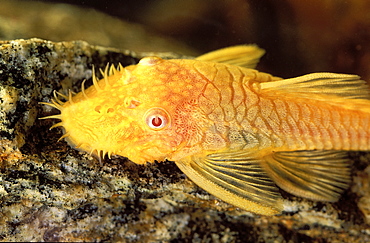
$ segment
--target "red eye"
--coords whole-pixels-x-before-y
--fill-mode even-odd
[[[163,118],[159,116],[156,116],[152,118],[151,121],[151,125],[154,127],[161,127],[162,123],[163,125],[163,120],[162,120]]]
[[[161,108],[150,108],[146,113],[144,117],[145,117],[146,124],[152,129],[156,130],[160,130],[164,128],[168,125],[170,121],[168,113],[163,109]]]

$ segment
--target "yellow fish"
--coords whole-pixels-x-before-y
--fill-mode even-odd
[[[277,186],[292,194],[314,200],[335,201],[348,186],[350,179],[349,161],[344,151],[357,150],[370,150],[370,111],[369,90],[365,82],[355,75],[328,73],[314,73],[295,78],[283,79],[253,69],[264,51],[253,45],[226,48],[203,55],[194,60],[180,59],[166,60],[156,57],[145,57],[136,65],[116,68],[112,66],[102,71],[104,78],[98,81],[93,74],[93,85],[86,90],[82,83],[82,91],[76,95],[62,96],[69,101],[63,102],[56,96],[49,105],[60,110],[61,114],[47,117],[62,120],[51,128],[62,126],[65,132],[63,136],[71,146],[99,157],[121,155],[141,165],[147,162],[173,160],[187,176],[203,189],[229,203],[248,211],[263,215],[273,215],[283,212],[283,199],[278,190]]]

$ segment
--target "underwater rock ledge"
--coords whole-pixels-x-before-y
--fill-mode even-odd
[[[82,80],[91,78],[91,67],[104,68],[107,63],[127,65],[137,63],[140,58],[151,54],[94,46],[82,41],[54,42],[39,39],[0,41],[0,198],[1,202],[0,217],[0,241],[77,241],[168,242],[172,241],[213,242],[320,242],[324,241],[357,242],[370,241],[370,155],[366,153],[350,153],[354,161],[352,187],[346,191],[338,203],[322,203],[303,199],[281,192],[291,206],[290,211],[273,217],[259,216],[241,210],[221,201],[195,186],[172,162],[148,164],[143,166],[134,164],[123,157],[115,156],[100,163],[90,156],[72,149],[64,141],[56,142],[62,134],[58,129],[48,130],[54,121],[36,119],[57,112],[49,107],[38,104],[38,102],[49,102],[54,89],[60,92],[70,89],[79,93]],[[151,53],[163,58],[186,58],[173,53]]]

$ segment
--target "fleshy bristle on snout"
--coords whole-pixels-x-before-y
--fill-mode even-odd
[[[95,157],[99,160],[100,165],[102,166],[102,162],[104,159],[106,155],[109,159],[111,159],[111,155],[115,153],[111,151],[97,150],[99,149],[92,149],[89,154]]]
[[[58,95],[67,100],[68,100],[68,98],[67,96],[56,91],[53,92],[54,98],[51,99],[51,103],[45,102],[39,102],[39,104],[41,104],[49,106],[57,109],[60,111],[64,110],[63,109],[64,102],[59,99],[58,96]],[[40,119],[60,119],[61,121],[62,117],[61,114],[55,114],[57,115],[52,115],[39,118]],[[50,127],[50,130],[57,127],[63,127],[63,122],[60,122],[55,124]],[[61,138],[58,139],[58,141],[68,136],[68,134],[64,134]],[[71,97],[71,92],[69,92],[69,93]]]
[[[60,111],[64,110],[63,109],[64,102],[59,99],[57,95],[58,95],[67,100],[68,100],[68,97],[63,94],[60,93],[56,91],[53,92],[54,98],[51,99],[51,103],[45,102],[39,102],[39,104],[41,104],[49,106],[57,109]],[[59,113],[58,115],[54,115],[38,118],[41,119],[61,119],[61,117]]]
[[[64,102],[63,102],[58,98],[57,94],[61,96],[66,99],[68,99],[68,97],[56,91],[53,92],[54,98],[55,99],[51,99],[51,103],[45,102],[39,102],[39,104],[41,104],[49,106],[57,109],[61,111],[63,108]],[[44,118],[39,118],[42,119],[46,119],[49,117],[42,117]],[[53,118],[52,116],[51,118]]]
[[[76,94],[69,90],[68,93],[63,94],[56,91],[53,92],[53,96],[50,102],[40,102],[40,104],[55,108],[59,110],[61,114],[51,115],[40,118],[38,119],[60,119],[61,121],[57,122],[49,128],[52,129],[58,127],[63,128],[63,135],[57,140],[59,141],[63,139],[72,147],[82,151],[88,152],[99,160],[100,164],[102,164],[102,160],[106,157],[111,158],[111,155],[115,153],[115,149],[106,149],[106,146],[96,146],[85,140],[83,142],[75,136],[76,132],[71,130],[74,124],[70,125],[68,114],[70,115],[68,108],[77,104],[82,100],[86,101],[86,103],[91,102],[94,95],[98,95],[107,89],[111,88],[110,76],[119,74],[120,71],[125,71],[124,67],[120,64],[116,67],[112,64],[108,64],[103,70],[101,68],[97,74],[94,66],[92,69],[92,89],[85,88],[86,79],[81,82],[81,91],[82,95],[75,96]],[[102,79],[96,77],[100,74],[102,75]],[[133,99],[130,108],[134,104],[136,104]]]
[[[124,68],[119,62],[118,69],[113,65],[115,64],[110,65],[109,62],[104,69],[105,70],[99,69],[100,75],[101,73],[103,80],[104,78],[104,83],[106,87],[110,86],[109,80],[109,76],[114,75],[119,71],[123,70]],[[97,77],[94,66],[92,66],[92,79],[93,85],[97,91],[101,91],[103,89],[99,84],[99,80]],[[85,93],[85,86],[84,88],[85,79],[82,83],[82,87],[81,88],[85,98],[87,98],[86,94]]]

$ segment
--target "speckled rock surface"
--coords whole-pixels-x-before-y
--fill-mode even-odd
[[[366,153],[350,153],[353,160],[353,183],[337,203],[321,203],[297,198],[282,191],[288,207],[283,214],[271,217],[257,216],[224,203],[196,186],[171,162],[137,165],[122,157],[115,156],[100,163],[88,155],[72,149],[64,141],[56,142],[62,134],[59,129],[47,130],[56,121],[36,118],[57,113],[57,111],[37,103],[50,101],[53,90],[62,91],[68,89],[78,92],[83,79],[90,79],[92,65],[98,68],[104,67],[107,62],[126,65],[136,63],[144,54],[92,46],[82,41],[56,43],[36,39],[1,42],[0,50],[0,241],[69,241],[152,242],[363,242],[370,241],[370,155]],[[171,58],[182,56],[157,53],[160,57]]]

